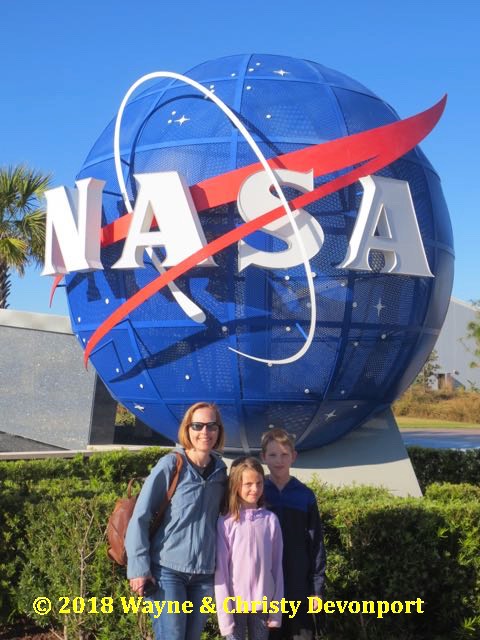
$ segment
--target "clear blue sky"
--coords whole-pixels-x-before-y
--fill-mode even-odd
[[[479,124],[480,62],[480,8],[472,1],[444,2],[346,0],[342,2],[265,0],[235,2],[212,0],[169,2],[162,0],[81,0],[25,0],[18,2],[2,1],[0,25],[0,58],[2,67],[0,91],[0,165],[26,163],[53,175],[54,185],[74,186],[74,177],[96,139],[117,110],[125,92],[141,75],[156,70],[184,71],[205,60],[238,53],[275,53],[310,59],[343,72],[360,81],[392,105],[403,118],[428,108],[446,92],[450,95],[444,117],[421,146],[440,175],[453,224],[456,254],[456,271],[453,295],[464,300],[480,298],[479,274],[480,128]],[[48,312],[50,278],[42,278],[37,271],[29,271],[25,279],[14,278],[10,304],[11,309]],[[67,314],[64,292],[60,290],[50,312]]]

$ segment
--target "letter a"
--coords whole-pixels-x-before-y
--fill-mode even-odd
[[[427,277],[433,277],[428,264],[408,183],[409,182],[376,176],[367,176],[359,180],[365,188],[358,214],[345,259],[337,268],[372,271],[369,262],[369,254],[371,250],[381,251],[384,255],[385,265],[381,272]]]
[[[126,269],[144,267],[143,256],[145,248],[163,246],[166,251],[166,259],[161,263],[163,267],[174,266],[193,253],[205,246],[206,240],[188,187],[178,172],[161,172],[135,175],[139,190],[129,231],[121,257],[111,268]],[[211,256],[199,263],[203,266],[217,266]],[[159,231],[150,231],[153,218],[158,223]]]
[[[47,203],[45,254],[44,268],[41,275],[54,275],[66,273],[73,271],[85,271],[93,269],[103,269],[100,259],[100,239],[102,200],[102,192],[105,182],[97,179],[89,178],[76,181],[76,189],[72,190],[65,187],[59,187],[45,192]]]

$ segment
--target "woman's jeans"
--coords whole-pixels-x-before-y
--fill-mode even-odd
[[[172,601],[178,601],[180,608],[180,613],[167,613],[167,602],[159,617],[154,606],[154,612],[151,616],[153,628],[156,640],[200,640],[202,631],[209,616],[208,607],[204,606],[203,610],[207,613],[201,613],[200,608],[204,605],[203,598],[211,598],[210,604],[214,603],[214,574],[190,574],[176,571],[162,566],[153,568],[153,574],[157,582],[157,590],[145,600]],[[189,600],[193,605],[190,609],[192,613],[182,613],[182,604]]]

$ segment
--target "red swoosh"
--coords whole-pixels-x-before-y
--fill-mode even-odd
[[[361,163],[362,165],[319,187],[294,199],[290,203],[292,210],[298,209],[351,184],[360,178],[378,171],[406,153],[420,142],[435,126],[442,114],[446,103],[446,95],[439,102],[426,111],[401,121],[273,158],[267,162],[273,168],[287,168],[292,170],[307,171],[313,168],[315,176],[322,175]],[[169,283],[182,275],[208,257],[213,255],[285,214],[284,206],[280,206],[230,231],[206,245],[152,281],[117,308],[93,333],[85,348],[84,357],[85,367],[93,350],[104,336],[131,312]],[[191,187],[192,196],[199,211],[235,200],[240,186],[247,177],[262,169],[260,162],[211,178]],[[127,235],[130,217],[126,215],[103,229],[102,244],[110,244]]]

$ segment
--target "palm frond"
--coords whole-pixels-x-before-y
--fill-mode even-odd
[[[9,167],[6,169],[0,169],[0,216],[4,217],[8,215],[11,219],[15,219],[38,208],[42,197],[50,182],[50,176],[42,174],[38,171],[29,169],[22,165],[14,167]]]
[[[0,168],[0,264],[4,269],[13,268],[22,276],[27,265],[41,263],[44,255],[45,229],[46,215],[42,200],[43,195],[50,183],[50,176],[22,165]]]
[[[26,242],[18,238],[2,238],[0,241],[0,255],[2,256],[2,260],[10,267],[15,268],[20,275],[24,275],[24,270],[28,263],[28,257],[25,261],[25,257],[28,250],[28,246]]]

